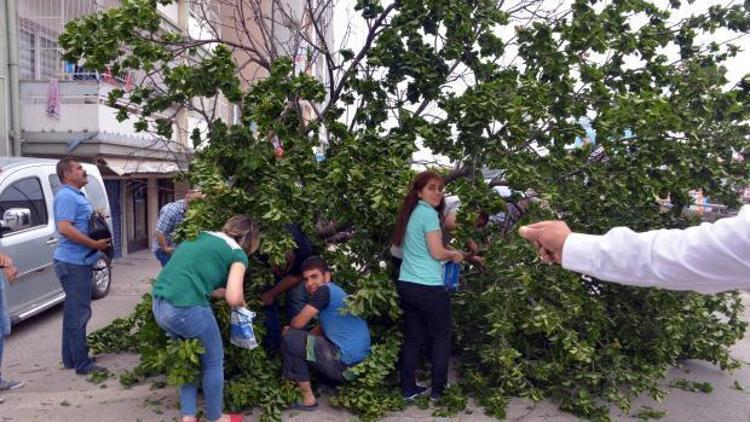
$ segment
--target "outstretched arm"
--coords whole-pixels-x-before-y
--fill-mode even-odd
[[[558,262],[566,269],[586,274],[602,280],[637,286],[651,286],[674,290],[691,290],[703,293],[712,293],[750,286],[750,206],[744,206],[738,216],[723,219],[711,224],[706,223],[683,230],[657,230],[641,233],[637,233],[625,227],[614,228],[604,235],[598,236],[570,232],[564,222],[543,222],[523,227],[520,231],[521,236],[532,241],[539,249],[543,260]]]

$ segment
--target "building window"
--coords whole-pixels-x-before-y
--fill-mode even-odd
[[[39,80],[48,80],[57,78],[58,71],[61,65],[58,45],[56,41],[43,37],[38,37],[39,65]]]
[[[53,39],[38,35],[26,29],[19,29],[19,58],[20,78],[24,80],[48,80],[56,78],[61,70],[62,64],[60,58],[60,53],[58,43]]]
[[[160,211],[165,204],[175,201],[175,189],[174,182],[170,179],[158,179],[158,208]]]
[[[36,60],[35,37],[33,33],[23,30],[19,30],[19,64],[20,78],[23,79],[31,80],[35,79],[36,71]]]

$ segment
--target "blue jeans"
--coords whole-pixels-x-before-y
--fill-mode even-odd
[[[266,329],[266,335],[264,339],[264,343],[266,347],[272,350],[278,349],[281,345],[282,338],[281,333],[281,324],[279,312],[279,304],[275,303],[265,308],[265,314],[264,325]],[[288,320],[293,319],[302,309],[307,303],[307,293],[304,286],[304,282],[300,282],[298,285],[290,289],[286,293],[286,308]]]
[[[64,300],[62,346],[62,361],[66,369],[72,368],[79,372],[86,371],[93,362],[89,357],[86,336],[86,326],[91,317],[92,279],[92,267],[88,265],[76,265],[54,260],[56,274],[66,295]]]
[[[157,249],[154,253],[157,259],[160,263],[162,267],[166,266],[166,265],[169,260],[171,256],[165,252],[161,249]]]
[[[202,383],[206,406],[206,417],[210,420],[221,418],[223,406],[223,390],[224,378],[223,367],[224,351],[221,336],[217,322],[210,307],[202,306],[177,307],[160,298],[154,298],[152,308],[156,322],[172,339],[199,339],[205,349],[205,353],[201,355]],[[198,413],[196,403],[198,386],[194,384],[182,384],[180,388],[180,403],[182,416],[194,416]]]
[[[7,305],[5,293],[5,286],[6,280],[1,269],[0,271],[0,369],[1,369],[4,346],[4,338],[10,334],[11,328],[9,316],[7,313]]]

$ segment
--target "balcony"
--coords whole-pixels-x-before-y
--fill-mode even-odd
[[[59,117],[48,114],[48,106],[50,99],[50,82],[29,80],[21,82],[21,122],[24,140],[22,148],[24,155],[70,155],[86,157],[104,156],[138,156],[161,160],[173,160],[175,151],[184,149],[173,140],[168,145],[163,141],[156,139],[149,134],[136,132],[133,125],[136,119],[132,117],[122,122],[116,120],[117,109],[106,105],[109,92],[120,86],[120,81],[104,82],[95,74],[78,74],[74,79],[58,81]]]

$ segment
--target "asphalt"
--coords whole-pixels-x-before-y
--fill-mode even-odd
[[[179,419],[177,388],[159,386],[151,381],[125,389],[115,377],[96,383],[63,368],[59,357],[62,307],[58,306],[14,327],[11,335],[6,341],[2,372],[4,377],[25,381],[25,388],[0,394],[5,400],[0,406],[0,421],[81,421],[170,421]],[[633,415],[646,406],[666,413],[660,421],[687,421],[750,422],[750,365],[745,364],[735,373],[722,372],[717,366],[701,361],[688,361],[672,370],[662,384],[666,387],[672,380],[680,378],[712,384],[713,392],[709,394],[666,388],[670,393],[664,401],[657,403],[647,397],[640,397],[633,402]],[[93,316],[88,330],[104,327],[116,317],[127,315],[149,289],[149,280],[157,275],[160,268],[150,251],[142,251],[116,261],[113,266],[113,282],[109,296],[93,303]],[[557,404],[547,400],[535,404],[525,399],[511,399],[506,419],[513,421],[576,421],[576,417],[559,410]],[[415,406],[384,417],[385,421],[429,421],[438,420],[481,421],[493,419],[484,415],[482,409],[472,403],[468,411],[451,418],[439,418],[432,416],[433,409],[419,409]],[[330,407],[323,397],[320,410],[312,413],[285,412],[284,419],[294,421],[350,421],[354,416],[343,410]],[[131,354],[99,355],[97,363],[106,366],[116,375],[137,366],[138,356]],[[750,335],[733,347],[733,355],[744,362],[750,362]],[[612,420],[633,421],[638,419],[613,408],[611,414]],[[245,420],[257,420],[259,411],[246,414]],[[746,312],[745,319],[750,321],[750,313]],[[750,302],[750,295],[745,295],[746,302]]]

